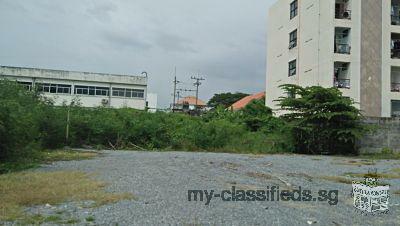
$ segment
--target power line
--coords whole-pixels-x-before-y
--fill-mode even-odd
[[[177,89],[177,91],[186,92],[194,92],[197,90],[187,89]]]

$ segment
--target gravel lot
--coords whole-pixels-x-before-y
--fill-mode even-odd
[[[400,225],[400,202],[400,195],[392,194],[390,198],[390,213],[374,216],[361,214],[352,206],[351,185],[322,179],[321,176],[341,176],[346,173],[366,173],[371,169],[377,169],[380,174],[400,167],[400,161],[388,160],[375,161],[375,165],[358,164],[360,160],[338,157],[290,155],[268,155],[262,156],[204,153],[105,151],[96,159],[81,161],[61,162],[41,167],[42,171],[76,170],[92,173],[95,178],[109,183],[108,190],[112,192],[131,192],[138,200],[125,201],[96,208],[81,208],[81,204],[69,203],[54,207],[44,206],[35,207],[27,210],[35,213],[48,214],[62,211],[67,215],[80,219],[80,224],[113,225],[301,225]],[[281,190],[289,187],[296,188],[300,186],[304,189],[310,189],[315,193],[320,189],[339,190],[338,204],[332,206],[325,202],[271,202],[266,201],[252,202],[225,202],[214,197],[208,206],[203,202],[188,202],[188,190],[213,190],[220,192],[234,186],[238,189],[255,190],[266,190],[266,186],[279,185]],[[391,192],[400,191],[400,179],[384,180],[391,185]],[[85,223],[87,216],[92,216],[95,222]]]

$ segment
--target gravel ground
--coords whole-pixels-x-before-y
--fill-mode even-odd
[[[390,213],[379,215],[366,215],[356,211],[352,204],[351,185],[321,179],[320,176],[340,176],[348,172],[365,173],[372,169],[377,169],[379,173],[389,172],[392,168],[400,168],[400,161],[386,160],[375,161],[375,165],[348,165],[349,161],[360,161],[352,159],[340,157],[289,155],[268,155],[262,156],[204,153],[166,152],[152,152],[104,151],[100,157],[91,160],[64,162],[58,162],[51,165],[43,166],[40,171],[76,170],[93,173],[95,178],[109,183],[108,190],[112,192],[130,192],[136,196],[137,200],[124,201],[95,208],[82,208],[80,203],[67,203],[56,207],[42,206],[27,209],[33,213],[51,214],[57,211],[79,219],[81,224],[110,225],[370,225],[400,225],[400,203],[400,195],[390,195]],[[337,205],[330,205],[326,202],[278,202],[274,201],[242,202],[226,202],[214,197],[208,206],[203,202],[188,202],[188,190],[214,190],[219,193],[234,186],[238,189],[253,190],[263,190],[277,184],[281,189],[294,188],[310,189],[316,194],[320,189],[340,191]],[[391,192],[400,191],[400,179],[386,180],[391,186]],[[95,221],[88,223],[85,219],[91,215]]]

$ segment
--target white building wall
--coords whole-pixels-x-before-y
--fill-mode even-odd
[[[152,112],[156,112],[158,107],[158,95],[155,93],[148,93],[147,96],[147,106],[149,110],[147,111]]]
[[[335,0],[298,0],[298,15],[290,21],[290,3],[294,0],[279,0],[276,4],[271,7],[269,11],[268,27],[267,56],[266,104],[275,110],[278,109],[274,101],[280,97],[285,95],[278,86],[284,84],[295,84],[303,86],[308,86],[319,85],[325,87],[333,87],[334,83],[334,62],[346,62],[350,63],[350,67],[351,89],[341,89],[345,96],[349,96],[359,103],[360,97],[360,74],[361,4],[361,0],[351,0],[352,20],[339,19],[335,19]],[[335,54],[334,49],[335,27],[351,28],[351,55]],[[288,49],[289,41],[289,33],[297,28],[298,34],[297,48]],[[288,77],[288,62],[297,58],[297,72],[296,76]],[[278,110],[276,113],[281,114]]]
[[[387,1],[382,1],[383,6],[382,9],[383,10],[382,15],[384,15],[382,19],[383,26],[382,27],[382,87],[383,85],[382,93],[382,117],[390,117],[392,110],[392,100],[400,100],[400,92],[391,92],[391,83],[398,80],[392,80],[392,67],[395,67],[393,73],[394,74],[398,74],[396,67],[400,68],[400,59],[391,59],[391,34],[394,33],[400,34],[400,25],[391,25],[391,1]]]

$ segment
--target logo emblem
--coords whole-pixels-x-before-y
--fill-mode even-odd
[[[353,189],[354,207],[364,212],[368,213],[383,212],[388,211],[389,201],[389,185],[384,185],[382,186],[378,185],[378,181],[377,177],[372,177],[373,175],[377,175],[376,171],[375,173],[369,173],[365,178],[364,182],[359,182],[353,181],[352,185]]]

